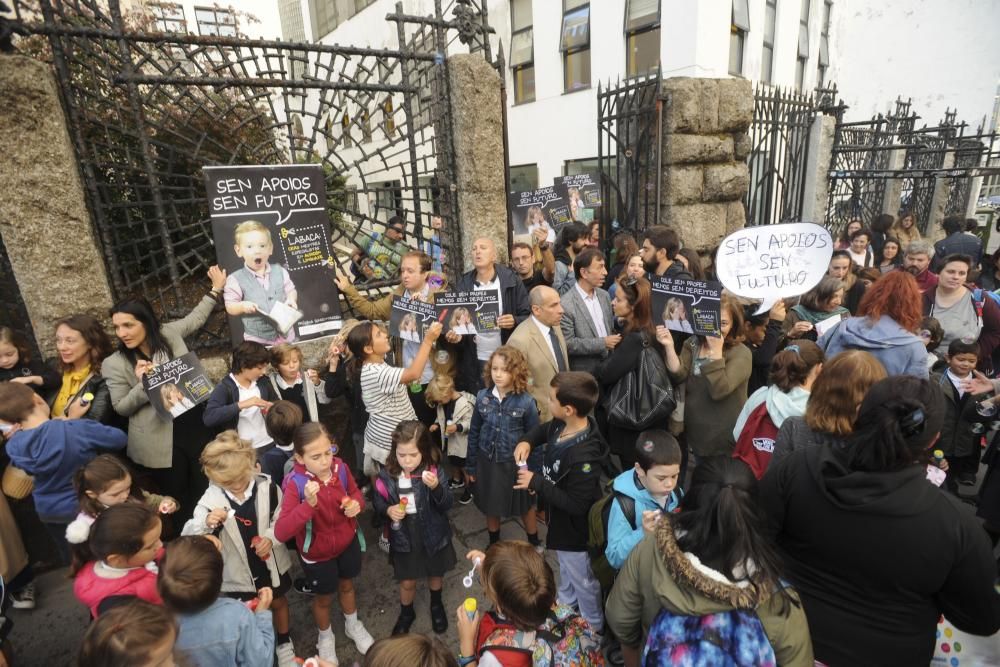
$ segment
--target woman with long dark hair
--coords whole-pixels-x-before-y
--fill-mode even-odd
[[[101,373],[102,362],[112,353],[111,341],[98,320],[88,314],[75,314],[56,321],[55,336],[59,370],[63,373],[60,389],[52,399],[50,415],[54,418],[69,418],[77,415],[78,410],[85,410],[82,417],[107,424],[113,419],[114,413],[105,380]],[[91,394],[89,401],[80,400],[87,394]]]
[[[783,583],[784,572],[776,549],[766,536],[766,518],[758,504],[758,483],[748,465],[730,457],[713,457],[702,462],[694,471],[691,486],[681,503],[679,514],[642,517],[644,524],[650,524],[646,538],[636,547],[618,575],[606,606],[606,622],[621,642],[626,666],[638,665],[644,642],[647,650],[646,664],[676,664],[670,646],[662,642],[669,637],[684,639],[684,664],[772,664],[812,667],[813,659],[806,616],[796,594]],[[696,643],[702,635],[707,641]]]

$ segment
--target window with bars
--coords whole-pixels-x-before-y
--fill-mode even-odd
[[[771,83],[772,80],[776,24],[777,0],[766,0],[765,5],[765,16],[760,80],[765,83]]]
[[[510,48],[510,64],[514,85],[514,102],[517,104],[535,101],[535,83],[533,57],[533,27],[532,0],[511,0],[511,11],[512,32]]]
[[[659,65],[660,55],[660,0],[627,0],[625,14],[626,62],[627,77],[641,76],[656,71]]]
[[[797,90],[802,91],[805,86],[805,76],[806,66],[809,55],[809,29],[808,25],[810,12],[811,0],[802,0],[798,38],[796,68],[795,81]]]
[[[195,16],[199,34],[232,37],[237,36],[237,25],[236,18],[230,10],[216,7],[195,7]]]
[[[154,20],[154,24],[157,30],[164,33],[175,33],[186,34],[187,30],[185,14],[182,6],[174,3],[150,3],[149,7],[153,14]]]
[[[743,71],[744,49],[747,35],[750,29],[748,0],[733,0],[732,7],[729,64],[729,74],[742,77]]]
[[[309,0],[309,8],[314,41],[318,41],[323,37],[334,30],[340,23],[340,18],[337,9],[337,3],[330,0]]]
[[[563,0],[563,14],[560,39],[560,49],[563,54],[564,76],[564,92],[570,92],[590,87],[591,70],[590,55],[590,0]]]
[[[823,86],[826,82],[826,77],[829,64],[829,39],[832,8],[833,4],[832,0],[825,0],[824,2],[821,29],[818,61],[817,70],[817,86]]]
[[[525,192],[537,189],[539,180],[537,164],[520,165],[510,166],[509,171],[510,188],[512,192]]]

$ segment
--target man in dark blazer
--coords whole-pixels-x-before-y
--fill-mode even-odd
[[[569,356],[569,368],[574,371],[593,372],[621,340],[621,336],[614,332],[613,315],[609,293],[601,288],[607,273],[603,256],[596,248],[587,248],[577,255],[573,265],[576,284],[561,296],[563,311],[561,326]]]

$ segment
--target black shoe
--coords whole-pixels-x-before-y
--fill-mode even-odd
[[[433,631],[438,634],[442,634],[446,632],[448,628],[448,615],[442,603],[432,603],[430,609]]]
[[[974,486],[976,482],[976,474],[971,472],[961,473],[958,477],[958,483],[964,486]]]
[[[464,488],[465,484],[464,480],[460,479],[450,479],[448,483],[448,488],[452,490],[456,490]]]
[[[459,503],[463,505],[469,504],[473,499],[473,495],[470,488],[466,487],[462,495],[459,499]]]
[[[296,578],[293,582],[294,589],[300,593],[308,595],[313,595],[315,594],[313,590],[306,579],[302,577]]]
[[[416,617],[414,610],[413,612],[412,605],[410,610],[401,610],[400,614],[392,630],[392,636],[402,635],[408,633]]]

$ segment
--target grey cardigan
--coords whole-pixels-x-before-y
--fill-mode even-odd
[[[164,421],[152,406],[142,385],[135,374],[134,367],[121,351],[117,351],[103,362],[102,369],[111,397],[112,406],[117,413],[129,419],[127,455],[134,462],[143,466],[156,469],[169,468],[172,462],[173,429],[172,422]],[[189,352],[183,337],[191,335],[205,324],[217,303],[211,296],[206,295],[187,316],[180,320],[161,325],[160,334],[170,348],[172,359]]]

